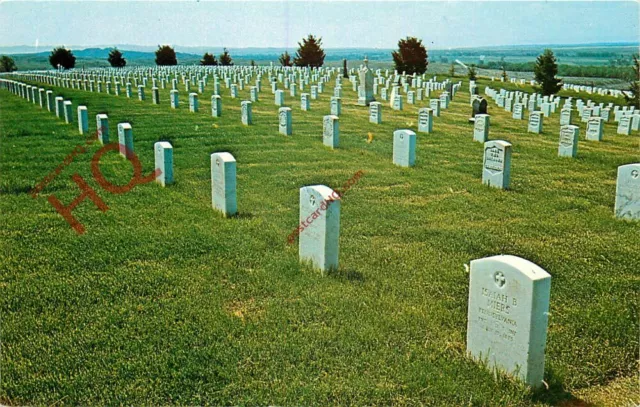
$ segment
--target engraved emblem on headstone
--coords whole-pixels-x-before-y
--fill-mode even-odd
[[[499,271],[494,274],[494,280],[497,287],[501,288],[505,285],[506,281],[506,278],[505,278],[503,273]]]

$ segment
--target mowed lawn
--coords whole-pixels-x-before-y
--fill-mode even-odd
[[[331,150],[322,145],[322,117],[328,113],[334,80],[305,113],[286,90],[285,102],[293,111],[293,137],[279,135],[277,111],[265,73],[259,102],[253,103],[253,127],[240,123],[240,100],[249,99],[248,86],[233,100],[221,80],[223,117],[211,118],[212,78],[200,99],[200,113],[190,113],[184,85],[180,85],[180,107],[169,108],[169,89],[161,89],[161,105],[152,105],[149,84],[146,101],[118,96],[44,85],[76,106],[86,104],[93,133],[96,113],[108,113],[112,141],[117,141],[117,122],[132,123],[135,151],[147,175],[154,169],[153,143],[163,139],[173,143],[175,184],[164,188],[155,183],[140,184],[126,194],[113,194],[101,188],[91,173],[91,159],[100,146],[92,143],[35,199],[28,192],[84,141],[77,129],[30,102],[0,89],[0,159],[1,379],[0,402],[5,404],[62,405],[351,405],[576,405],[583,391],[635,375],[638,368],[640,224],[613,218],[617,166],[640,161],[640,136],[616,136],[616,123],[606,123],[603,142],[584,141],[585,127],[574,114],[574,124],[581,126],[578,159],[558,158],[559,112],[544,121],[543,135],[527,134],[527,121],[514,120],[490,99],[491,137],[513,143],[511,191],[491,189],[481,184],[483,145],[473,142],[467,78],[449,108],[434,120],[433,134],[418,133],[416,167],[406,169],[392,165],[392,131],[404,128],[417,130],[417,109],[429,105],[425,100],[398,112],[383,104],[383,125],[369,124],[367,107],[356,106],[357,94],[344,79],[339,149]],[[552,275],[545,376],[549,388],[535,392],[466,358],[468,275],[465,267],[472,259],[510,253],[538,264]],[[297,243],[289,246],[286,238],[297,227],[299,187],[316,184],[339,188],[358,171],[365,173],[345,195],[341,207],[340,270],[324,275],[298,263]],[[211,208],[210,153],[228,151],[237,158],[238,217],[225,218]],[[88,198],[72,212],[87,231],[79,236],[46,199],[51,193],[68,205],[81,191],[71,178],[75,172],[84,178],[110,208],[102,213]],[[100,158],[100,169],[112,184],[127,184],[132,173],[132,165],[112,151]],[[530,87],[479,80],[481,93],[486,85],[531,92]],[[632,379],[630,392],[635,396],[638,388]],[[605,100],[592,94],[582,99]]]

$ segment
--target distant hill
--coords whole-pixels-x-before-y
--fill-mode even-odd
[[[499,46],[447,49],[429,49],[429,61],[433,63],[449,64],[457,59],[467,64],[487,65],[485,66],[532,63],[545,48],[552,48],[560,64],[582,66],[615,67],[625,67],[631,64],[631,55],[638,52],[639,43],[600,43],[598,44],[546,44]],[[325,63],[329,65],[339,65],[342,59],[348,59],[350,66],[360,62],[366,56],[377,66],[392,66],[391,49],[343,48],[327,48]],[[13,56],[20,70],[49,69],[48,57],[52,46],[14,46],[0,48],[0,54]],[[277,65],[279,55],[285,51],[295,55],[295,49],[275,48],[228,48],[235,64],[248,64],[253,60],[261,66],[272,62]],[[107,57],[112,46],[100,46],[88,48],[68,46],[77,58],[76,63],[77,67],[108,67]],[[146,46],[122,44],[117,46],[122,52],[129,65],[151,66],[155,65],[155,54],[156,46]],[[222,47],[196,47],[175,45],[179,64],[189,65],[198,64],[205,51],[218,55],[223,51]]]

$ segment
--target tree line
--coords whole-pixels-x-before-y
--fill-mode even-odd
[[[634,54],[632,69],[622,67],[558,65],[556,58],[552,50],[546,49],[537,58],[535,62],[517,63],[508,63],[503,60],[486,62],[482,61],[477,65],[473,64],[467,70],[467,75],[470,80],[476,80],[477,76],[476,68],[501,69],[503,79],[507,79],[507,71],[533,71],[540,92],[545,95],[556,94],[562,88],[562,81],[556,76],[611,77],[629,80],[631,97],[626,96],[628,103],[639,107],[639,85],[640,73],[638,56]],[[392,57],[396,71],[410,75],[420,75],[427,71],[428,63],[428,53],[420,38],[408,37],[398,40],[398,49],[392,52]],[[280,66],[317,67],[323,66],[326,54],[322,48],[322,38],[310,34],[298,43],[298,49],[294,58],[286,51],[279,56]],[[74,67],[76,58],[71,51],[63,47],[59,47],[52,50],[49,61],[54,68],[70,69]],[[179,64],[174,48],[168,45],[159,46],[155,53],[155,63],[159,66],[170,66]],[[233,66],[233,59],[225,47],[217,59],[213,54],[206,52],[200,61],[200,65],[211,66]],[[110,52],[107,59],[111,66],[117,68],[127,66],[123,54],[115,47]],[[0,72],[9,72],[17,70],[13,59],[3,55],[0,59]],[[451,64],[448,76],[455,77],[455,64]],[[347,63],[346,58],[343,62],[343,75],[347,76]],[[256,65],[252,59],[251,66]]]

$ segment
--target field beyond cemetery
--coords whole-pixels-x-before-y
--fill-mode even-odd
[[[117,122],[132,124],[135,151],[147,175],[154,170],[154,142],[164,140],[173,144],[175,184],[164,188],[155,183],[140,184],[127,193],[113,194],[101,188],[91,171],[91,159],[101,146],[93,142],[34,199],[29,192],[85,140],[76,126],[5,90],[0,90],[0,314],[2,318],[2,360],[0,403],[14,405],[336,405],[548,406],[617,405],[640,401],[637,379],[639,343],[640,223],[618,220],[613,216],[617,166],[640,162],[640,137],[616,135],[616,122],[606,123],[602,142],[585,141],[585,126],[574,111],[573,123],[581,127],[577,159],[558,158],[559,112],[544,120],[543,135],[527,133],[527,120],[518,121],[489,99],[490,137],[513,143],[511,189],[505,192],[482,185],[483,145],[473,141],[469,87],[466,78],[450,107],[434,119],[433,134],[417,133],[417,160],[413,169],[392,165],[393,130],[417,128],[417,108],[429,106],[425,100],[396,112],[383,102],[383,124],[369,124],[368,108],[356,105],[357,95],[344,78],[339,149],[331,150],[322,145],[322,117],[328,114],[334,79],[306,113],[286,90],[285,103],[293,110],[293,136],[278,134],[278,114],[265,74],[259,101],[253,103],[253,126],[240,124],[240,101],[250,99],[248,86],[233,100],[222,81],[222,118],[211,118],[212,79],[200,97],[200,112],[190,114],[184,85],[180,84],[180,107],[175,111],[169,107],[169,88],[160,90],[161,105],[152,105],[149,84],[146,102],[118,96],[39,84],[77,105],[87,105],[92,132],[97,113],[108,113],[112,140],[117,140]],[[465,355],[470,260],[510,253],[538,264],[552,275],[545,376],[548,387],[533,392],[514,380],[488,370]],[[299,264],[297,243],[290,246],[286,239],[299,223],[299,187],[318,184],[339,188],[359,171],[364,173],[341,200],[340,268],[326,275]],[[238,217],[225,218],[211,208],[210,153],[228,151],[237,159]],[[70,177],[77,172],[109,206],[103,213],[88,199],[72,211],[87,231],[79,236],[46,199],[53,194],[66,205],[79,195],[79,188]],[[100,159],[99,168],[111,184],[125,185],[134,173],[131,164],[112,151]],[[486,86],[532,92],[531,87],[479,79],[480,93]],[[623,99],[562,91],[560,95],[623,104]]]

